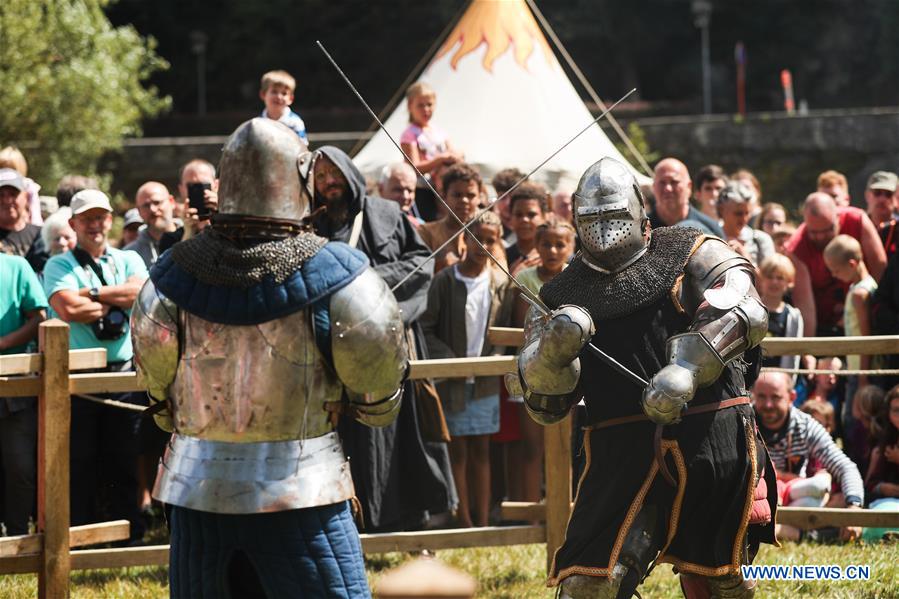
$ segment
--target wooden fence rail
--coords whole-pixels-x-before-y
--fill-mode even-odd
[[[106,366],[105,350],[68,350],[69,332],[67,324],[54,319],[40,325],[39,353],[0,357],[0,397],[38,397],[38,489],[37,534],[0,540],[0,574],[38,572],[39,598],[69,597],[69,575],[72,569],[112,568],[168,564],[169,545],[108,549],[70,549],[80,546],[128,538],[127,523],[118,522],[69,528],[69,446],[71,394],[119,393],[146,390],[137,373],[77,373]],[[548,560],[562,541],[571,509],[571,425],[568,419],[544,429],[546,498],[545,504],[503,504],[503,514],[509,519],[546,522],[534,525],[360,535],[365,553],[540,543],[546,543]],[[766,339],[763,343],[769,355],[808,353],[820,355],[899,353],[899,336],[893,337]],[[499,376],[516,369],[512,355],[444,360],[413,361],[409,372],[412,379]],[[899,526],[899,512],[783,508],[781,520],[802,527],[849,525],[876,526]],[[523,338],[521,329],[491,329],[488,333],[493,344],[517,347]]]
[[[811,354],[817,356],[870,355],[899,353],[899,336],[862,336],[858,337],[829,337],[765,338],[761,345],[766,354],[770,356],[797,355]],[[523,330],[518,328],[494,327],[488,330],[489,339],[494,345],[516,347],[523,343]]]

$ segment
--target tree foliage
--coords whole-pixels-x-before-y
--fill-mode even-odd
[[[155,40],[141,37],[131,26],[113,27],[103,12],[110,0],[1,0],[0,5],[0,145],[14,143],[22,149],[29,163],[29,176],[52,188],[60,176],[68,172],[95,173],[98,158],[106,152],[119,148],[125,136],[140,135],[141,119],[158,113],[169,106],[169,98],[160,96],[154,87],[145,88],[143,84],[154,72],[168,68],[168,63],[155,53]]]

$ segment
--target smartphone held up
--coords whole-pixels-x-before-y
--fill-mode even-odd
[[[211,188],[211,184],[207,183],[195,182],[197,183],[189,183],[187,187],[189,207],[196,209],[197,213],[199,219],[204,220],[210,218],[211,212],[206,204],[205,197],[205,191]]]

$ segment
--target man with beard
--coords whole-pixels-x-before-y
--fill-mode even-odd
[[[203,232],[179,243],[160,257],[134,305],[135,354],[151,395],[158,403],[157,422],[174,432],[159,468],[154,497],[170,506],[170,590],[172,597],[370,597],[361,549],[350,510],[354,487],[332,416],[343,410],[369,426],[383,426],[396,418],[408,365],[398,305],[383,280],[369,266],[366,256],[345,244],[330,242],[304,230],[311,200],[307,176],[312,157],[292,130],[275,121],[259,118],[241,124],[223,148],[220,210]]]
[[[506,376],[511,393],[522,393],[527,410],[536,421],[546,425],[563,419],[583,395],[587,409],[584,445],[586,460],[565,540],[553,558],[548,585],[560,585],[563,599],[631,597],[653,562],[674,564],[686,597],[752,597],[753,588],[741,575],[741,566],[751,560],[760,541],[774,542],[772,520],[776,495],[755,498],[762,472],[766,485],[774,485],[773,471],[756,429],[746,389],[758,371],[758,344],[767,332],[767,313],[753,286],[754,267],[720,240],[684,226],[649,229],[641,192],[631,172],[620,163],[606,157],[586,170],[574,195],[575,225],[583,247],[569,267],[543,286],[539,295],[552,312],[544,317],[532,309],[525,323],[525,344],[518,357],[518,374]],[[584,347],[589,342],[650,383],[644,388]]]
[[[446,444],[425,442],[418,426],[420,418],[412,382],[406,382],[407,398],[395,423],[379,429],[364,427],[349,419],[342,419],[341,431],[368,530],[398,530],[422,526],[427,514],[446,512],[455,506],[456,498]],[[424,262],[430,253],[396,203],[365,194],[365,180],[347,154],[332,145],[317,149],[314,165],[315,208],[312,219],[316,233],[331,240],[343,241],[365,253],[376,271],[391,288]],[[433,269],[427,264],[394,292],[409,336],[413,338],[418,357],[425,358],[425,343],[417,321],[426,308],[428,291]]]
[[[839,234],[846,234],[858,240],[862,247],[865,264],[876,281],[880,280],[886,265],[886,255],[877,231],[870,219],[862,210],[854,207],[838,207],[831,196],[822,192],[814,192],[807,197],[803,206],[804,221],[785,246],[786,251],[806,266],[810,274],[816,312],[816,336],[843,336],[843,329],[840,323],[843,312],[843,306],[848,285],[834,278],[824,263],[823,250],[831,240]]]
[[[834,442],[828,431],[811,416],[793,406],[796,396],[791,375],[781,372],[763,372],[753,386],[752,398],[758,425],[777,472],[778,479],[785,485],[796,479],[806,479],[811,477],[815,470],[828,473],[824,492],[831,492],[830,477],[840,485],[842,500],[830,502],[827,507],[845,507],[860,509],[864,502],[864,485],[857,466]],[[805,536],[795,527],[780,524],[779,538],[796,541]],[[843,527],[839,533],[843,540],[857,539],[861,534],[861,527]]]

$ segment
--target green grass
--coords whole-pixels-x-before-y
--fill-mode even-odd
[[[840,581],[816,582],[762,582],[756,595],[760,598],[791,599],[798,597],[820,597],[830,599],[899,599],[899,543],[866,545],[862,544],[837,545],[789,544],[780,549],[764,545],[755,564],[836,564],[844,567],[855,564],[868,564],[871,568],[871,580],[862,582]],[[478,597],[494,599],[554,598],[553,590],[544,587],[545,549],[540,545],[523,546],[450,550],[439,551],[437,557],[446,563],[475,577],[479,585]],[[75,572],[72,576],[72,597],[76,599],[152,599],[167,597],[167,569],[162,567],[134,568]],[[640,589],[642,596],[648,599],[672,599],[681,597],[676,577],[669,566],[663,565],[656,569]],[[0,597],[7,599],[29,599],[37,595],[37,577],[30,575],[0,576]],[[411,558],[405,554],[394,553],[370,557],[366,564],[370,581],[375,588],[378,580],[385,572]]]

